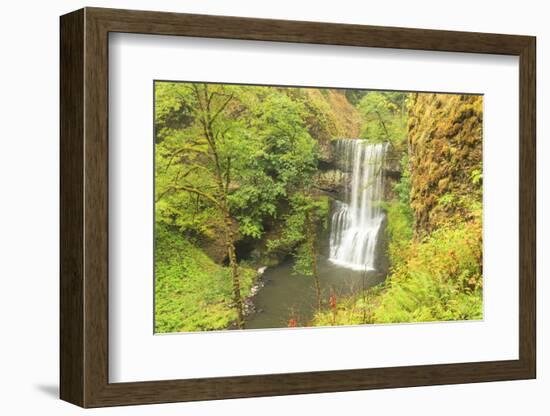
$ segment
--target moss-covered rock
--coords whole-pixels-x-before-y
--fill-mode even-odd
[[[325,192],[334,193],[338,193],[343,191],[346,185],[350,180],[348,172],[344,172],[338,169],[330,169],[332,170],[323,171],[319,172],[315,177],[315,186],[320,190]]]
[[[362,117],[356,108],[348,100],[343,91],[328,89],[324,90],[311,88],[301,90],[305,96],[304,103],[308,111],[308,115],[306,119],[308,130],[312,137],[318,142],[320,151],[320,160],[326,162],[331,162],[333,158],[333,147],[330,142],[335,138],[354,137],[359,137],[362,121]]]
[[[474,202],[481,200],[482,144],[482,96],[447,94],[423,94],[412,94],[409,110],[408,139],[411,182],[411,204],[415,218],[415,232],[417,236],[425,235],[454,218],[469,216]]]

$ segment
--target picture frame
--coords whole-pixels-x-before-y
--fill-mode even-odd
[[[62,400],[84,407],[96,407],[312,393],[528,379],[536,378],[536,41],[534,37],[524,36],[292,21],[94,8],[84,8],[60,17],[60,144],[60,396]],[[519,56],[519,271],[519,359],[511,360],[304,372],[118,383],[109,383],[109,214],[108,210],[109,182],[108,127],[109,65],[108,36],[114,32],[196,37],[398,49],[506,55]]]

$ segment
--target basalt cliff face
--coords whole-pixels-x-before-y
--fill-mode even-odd
[[[470,201],[475,200],[474,196],[480,196],[482,175],[482,123],[483,97],[471,95],[429,94],[413,94],[409,106],[408,139],[411,185],[411,204],[415,219],[415,232],[417,236],[429,233],[446,222],[458,216],[467,217],[471,211]]]
[[[320,168],[323,169],[327,165],[332,165],[333,161],[333,147],[332,142],[334,138],[359,137],[362,120],[358,111],[348,100],[344,92],[339,90],[333,90],[329,89],[325,90],[310,89],[305,91],[304,103],[308,114],[306,118],[309,132],[314,139],[318,142],[320,153]]]

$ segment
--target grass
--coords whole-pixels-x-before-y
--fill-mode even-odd
[[[194,244],[186,239],[179,233],[162,226],[157,226],[155,253],[156,260],[155,279],[155,332],[159,333],[216,330],[229,328],[236,319],[236,311],[231,307],[232,297],[232,289],[230,272],[229,268],[218,265]],[[256,274],[253,269],[241,267],[241,288],[243,297],[248,295],[255,279]]]

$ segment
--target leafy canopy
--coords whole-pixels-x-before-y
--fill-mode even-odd
[[[182,231],[197,235],[214,236],[221,220],[215,201],[221,198],[217,175],[223,177],[227,200],[232,218],[237,221],[242,234],[257,238],[262,235],[266,218],[276,218],[278,205],[313,176],[317,162],[317,143],[309,134],[305,120],[305,110],[303,102],[276,88],[211,84],[195,84],[162,82],[156,84],[156,214],[159,222],[176,226]],[[204,194],[183,192],[191,188]],[[215,149],[209,141],[215,140]]]

